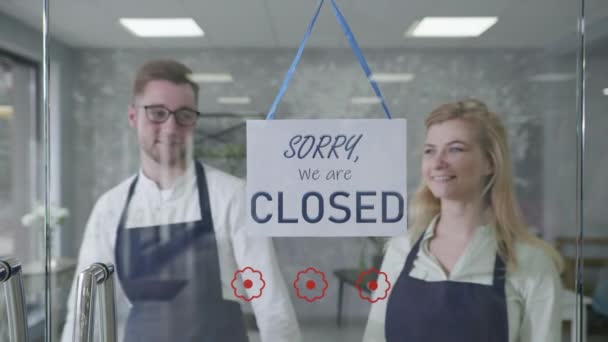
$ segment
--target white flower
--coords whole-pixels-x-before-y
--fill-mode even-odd
[[[21,220],[22,225],[25,226],[29,227],[33,225],[37,218],[35,214],[32,212],[30,212],[22,217]]]
[[[44,223],[45,213],[45,206],[39,203],[36,203],[30,212],[26,214],[21,218],[21,222],[23,226],[30,227],[41,225]],[[48,225],[52,228],[57,228],[68,215],[69,217],[69,211],[65,208],[59,206],[55,204],[51,203],[49,206],[49,210]]]

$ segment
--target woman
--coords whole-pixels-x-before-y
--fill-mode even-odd
[[[410,205],[410,225],[407,235],[389,240],[382,268],[392,285],[388,297],[373,304],[364,337],[365,342],[380,341],[432,342],[437,341],[487,342],[561,342],[559,306],[561,258],[553,248],[529,232],[520,215],[514,194],[512,168],[505,130],[497,115],[489,111],[485,104],[476,100],[468,99],[443,105],[430,113],[426,120],[427,133],[422,163],[422,182]]]

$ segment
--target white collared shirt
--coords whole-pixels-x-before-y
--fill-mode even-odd
[[[560,296],[562,289],[560,278],[552,259],[539,247],[517,242],[515,250],[518,266],[514,272],[506,272],[505,291],[509,331],[509,342],[561,342]],[[434,218],[424,233],[419,250],[410,273],[411,277],[427,281],[456,281],[492,285],[494,265],[497,249],[497,240],[491,227],[485,226],[478,227],[463,253],[447,276],[437,260],[430,252],[429,243],[434,234],[437,218]],[[410,237],[408,234],[390,239],[381,269],[386,274],[392,285],[396,282],[403,268],[411,247]],[[385,319],[387,304],[392,286],[386,299],[372,304],[363,340],[365,342],[385,342]],[[371,298],[376,299],[384,294],[374,293]]]
[[[275,258],[275,252],[271,239],[249,236],[245,233],[246,211],[245,182],[212,167],[205,165],[205,170],[212,218],[218,249],[223,297],[228,300],[241,301],[234,294],[231,283],[236,271],[249,266],[262,272],[266,284],[261,297],[253,299],[251,303],[259,329],[261,340],[267,342],[300,341],[300,332],[286,286]],[[140,171],[136,188],[130,203],[125,228],[141,227],[193,221],[201,219],[196,174],[194,163],[189,163],[186,172],[174,182],[173,186],[166,190],[160,190],[157,185]],[[117,232],[120,216],[126,201],[129,188],[135,176],[132,176],[101,196],[95,205],[88,221],[81,246],[76,275],[93,263],[100,262],[116,264],[114,255]],[[123,291],[119,281],[115,281],[116,293],[116,317],[118,341],[122,340],[125,324],[131,304]],[[68,303],[68,315],[62,339],[63,342],[71,342],[74,319],[75,284],[73,284]],[[192,317],[192,324],[197,324],[196,318]],[[241,285],[237,290],[245,291]]]

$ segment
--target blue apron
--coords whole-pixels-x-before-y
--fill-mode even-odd
[[[136,176],[130,186],[126,203],[121,216],[117,232],[116,249],[117,274],[127,297],[133,304],[126,323],[124,341],[133,342],[139,341],[152,342],[160,341],[191,342],[209,341],[244,342],[248,341],[244,320],[239,303],[223,299],[218,254],[211,213],[204,169],[200,162],[195,162],[201,217],[199,221],[158,226],[140,227],[125,229],[128,208],[138,180]]]
[[[422,240],[422,236],[416,243],[408,255],[403,269],[388,300],[385,324],[385,334],[387,342],[405,341],[403,342],[508,342],[508,321],[505,294],[505,264],[497,254],[495,261],[492,285],[488,285],[450,281],[426,281],[414,278],[409,275],[418,252]]]

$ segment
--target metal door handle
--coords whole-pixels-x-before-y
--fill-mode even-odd
[[[94,334],[95,308],[95,301],[99,298],[100,304],[100,311],[101,341],[108,342],[116,342],[115,316],[114,295],[114,286],[113,282],[114,266],[111,264],[95,263],[79,274],[77,281],[77,292],[78,296],[76,301],[75,316],[75,321],[73,339],[74,342],[92,342]],[[100,286],[99,296],[96,295]]]
[[[27,320],[25,308],[25,304],[21,274],[21,265],[17,259],[9,258],[0,260],[0,283],[6,283],[6,287],[5,296],[8,310],[9,342],[28,342],[27,325]]]

